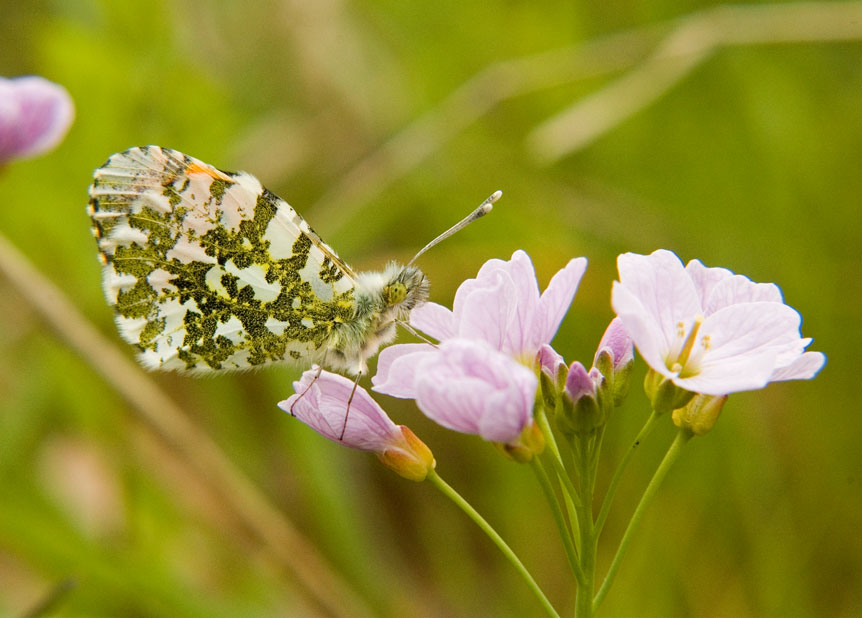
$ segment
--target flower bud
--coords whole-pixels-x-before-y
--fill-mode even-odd
[[[402,443],[386,447],[383,451],[377,453],[378,459],[387,467],[406,479],[419,482],[424,481],[430,471],[435,468],[436,462],[431,451],[407,426],[399,426],[403,439]]]
[[[695,435],[702,436],[712,429],[728,397],[727,395],[718,396],[712,395],[696,394],[686,405],[673,411],[673,422],[679,427],[690,431]]]
[[[505,443],[494,443],[501,452],[507,457],[518,463],[527,463],[531,461],[535,455],[540,455],[543,451],[545,447],[545,439],[544,435],[539,427],[535,422],[531,422],[524,429],[516,441]]]
[[[586,433],[590,432],[604,424],[606,417],[603,408],[600,393],[604,380],[598,369],[594,368],[588,372],[581,363],[576,361],[570,367],[561,399],[560,414],[557,415],[557,423],[563,433],[567,435]]]
[[[366,390],[343,376],[319,369],[315,367],[303,373],[300,381],[294,383],[295,394],[277,405],[328,439],[347,447],[375,453],[382,463],[400,475],[411,480],[422,481],[435,466],[434,456],[426,445],[407,427],[396,425],[373,399]]]
[[[659,414],[666,413],[686,405],[695,394],[685,390],[677,386],[669,379],[650,368],[645,377],[644,384],[644,389],[650,401],[652,409]]]
[[[632,372],[634,364],[633,344],[624,327],[622,321],[616,317],[608,326],[599,344],[593,365],[603,374],[615,406],[620,406],[630,390]]]
[[[548,412],[556,409],[556,403],[559,393],[553,380],[546,372],[542,370],[539,373],[540,394],[541,400],[537,397],[537,405],[540,401]]]

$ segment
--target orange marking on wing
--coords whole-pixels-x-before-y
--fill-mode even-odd
[[[214,168],[200,164],[196,162],[192,162],[185,171],[186,174],[205,174],[215,179],[219,179],[227,181],[232,181],[231,177]]]

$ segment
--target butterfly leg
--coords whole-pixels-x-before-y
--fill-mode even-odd
[[[318,365],[317,371],[313,379],[297,398],[293,402],[290,407],[290,412],[291,416],[296,416],[293,412],[294,407],[300,399],[305,396],[312,386],[320,376],[324,367]],[[354,388],[355,391],[355,385]]]
[[[343,440],[346,429],[348,419],[350,410],[350,406],[358,385],[358,383],[362,375],[361,373],[358,373],[354,382],[352,390],[347,402],[347,406],[345,414],[344,421],[339,440]]]

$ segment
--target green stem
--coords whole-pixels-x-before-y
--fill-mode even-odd
[[[681,429],[677,434],[645,490],[636,508],[621,540],[619,546],[599,591],[592,604],[593,612],[597,609],[604,599],[620,567],[621,561],[632,539],[634,533],[638,527],[646,510],[654,498],[663,480],[681,452],[682,448],[694,434]]]
[[[544,407],[539,406],[535,415],[535,419],[545,437],[553,467],[560,482],[568,516],[569,521],[572,527],[576,550],[579,551],[580,538],[577,511],[580,507],[578,493],[572,483],[570,475],[563,462],[562,457]]]
[[[544,467],[538,457],[534,457],[531,463],[531,465],[544,492],[548,503],[552,511],[556,524],[560,532],[566,554],[576,579],[581,582],[581,574],[577,551],[572,540],[572,535],[567,524],[552,484]]]
[[[529,587],[538,599],[548,615],[554,618],[560,618],[558,614],[524,565],[512,550],[484,518],[461,496],[439,476],[433,469],[426,479],[429,481],[464,511],[497,546],[524,579]]]
[[[594,491],[595,487],[596,478],[598,470],[599,457],[603,442],[606,425],[603,425],[596,430],[597,434],[591,446],[590,473],[590,480],[592,491]]]
[[[630,447],[625,454],[618,467],[608,487],[596,524],[597,535],[602,530],[610,510],[616,491],[624,472],[634,453],[642,442],[646,439],[656,425],[658,414],[653,411],[643,426]]]
[[[576,618],[591,618],[593,605],[592,600],[594,591],[597,541],[592,512],[592,503],[594,487],[593,481],[594,477],[592,468],[596,460],[594,449],[598,443],[596,435],[586,435],[578,437],[579,443],[575,451],[576,463],[579,471],[581,494],[581,506],[578,510],[580,535],[580,563],[583,576],[577,589],[575,614]]]
[[[546,440],[548,446],[553,455],[557,460],[561,460],[561,455],[552,430],[551,429],[549,420],[544,408],[544,406],[538,406],[534,415],[535,420],[542,432]]]

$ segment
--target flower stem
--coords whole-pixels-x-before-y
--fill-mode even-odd
[[[544,408],[539,406],[535,414],[535,419],[546,438],[550,453],[549,457],[561,485],[561,489],[566,506],[569,521],[572,528],[572,535],[574,539],[576,552],[580,550],[580,538],[577,512],[580,507],[580,499],[569,474],[563,462],[562,456],[551,428],[547,414]]]
[[[572,539],[573,533],[569,528],[567,524],[558,499],[547,473],[538,457],[534,457],[531,463],[531,465],[544,492],[548,503],[550,507],[561,536],[565,551],[571,567],[576,579],[580,581],[582,576],[578,559],[578,554]]]
[[[597,459],[594,449],[599,443],[598,435],[582,435],[576,438],[580,442],[577,446],[574,460],[579,472],[581,495],[581,503],[578,510],[580,537],[580,563],[582,574],[582,578],[578,583],[575,612],[576,618],[591,618],[593,606],[592,600],[595,582],[595,576],[597,541],[592,511],[592,503],[594,488],[594,469]]]
[[[624,472],[634,453],[642,442],[645,440],[655,427],[658,414],[653,411],[643,426],[621,461],[607,489],[603,503],[596,522],[597,535],[602,530],[610,510],[616,490],[620,482]]]
[[[461,496],[438,475],[433,469],[426,478],[466,513],[497,546],[524,579],[537,598],[548,615],[554,618],[560,618],[558,614],[524,565],[513,551],[500,536],[482,516]]]
[[[662,460],[645,490],[636,508],[621,540],[619,546],[599,591],[592,603],[592,610],[595,611],[603,601],[620,567],[621,561],[630,543],[634,533],[638,527],[646,510],[655,496],[659,487],[681,452],[682,448],[693,435],[693,434],[685,430],[680,430]]]

